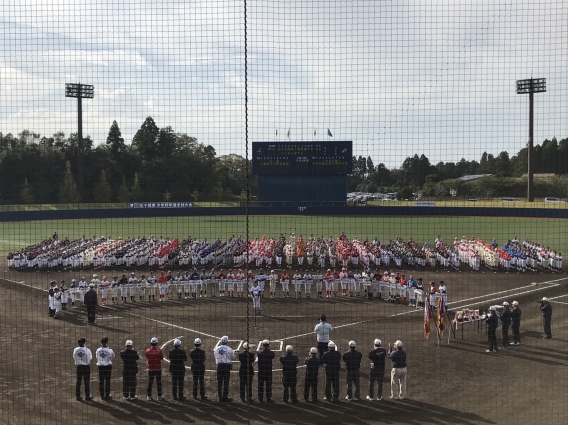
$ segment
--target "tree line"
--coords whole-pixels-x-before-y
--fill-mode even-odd
[[[76,186],[77,166],[77,134],[58,132],[49,137],[24,130],[16,136],[0,133],[0,202],[6,204],[93,202],[97,203],[145,201],[150,202],[226,201],[242,199],[245,194],[247,165],[249,170],[249,188],[252,195],[257,193],[257,177],[250,175],[251,165],[244,157],[234,154],[219,156],[212,146],[199,143],[197,139],[185,133],[177,133],[169,125],[160,129],[151,117],[147,117],[129,144],[125,143],[117,122],[113,120],[105,143],[95,146],[89,135],[83,140],[84,192],[80,197]],[[526,182],[522,178],[527,168],[527,149],[523,148],[511,158],[505,150],[496,156],[484,152],[479,161],[440,162],[433,165],[424,154],[406,158],[399,168],[388,169],[384,163],[374,164],[370,156],[353,156],[353,172],[348,178],[348,191],[377,192],[398,192],[402,198],[408,198],[418,192],[431,197],[447,197],[456,192],[461,196],[525,196]],[[545,181],[535,181],[535,196],[566,196],[568,165],[568,137],[558,142],[555,137],[534,147],[534,172],[556,174],[555,178]],[[458,179],[463,175],[491,174],[491,176],[468,183]]]

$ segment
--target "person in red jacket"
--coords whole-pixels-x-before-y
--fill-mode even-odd
[[[162,361],[164,357],[162,349],[157,347],[158,342],[158,338],[154,337],[151,340],[151,347],[147,348],[145,352],[147,360],[149,378],[147,390],[147,400],[152,401],[152,388],[154,379],[156,379],[158,396],[157,400],[162,401],[166,399],[162,395]]]

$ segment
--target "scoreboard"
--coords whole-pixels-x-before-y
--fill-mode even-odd
[[[319,142],[252,142],[252,172],[256,175],[344,175],[352,174],[352,141],[323,141]]]

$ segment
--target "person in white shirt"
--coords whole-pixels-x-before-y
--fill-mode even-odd
[[[110,383],[112,368],[112,364],[115,357],[113,350],[108,347],[108,337],[103,337],[101,340],[101,347],[96,350],[96,356],[99,373],[99,389],[100,395],[103,400],[108,400],[112,399],[110,392]]]
[[[253,304],[254,315],[260,315],[260,303],[261,293],[262,293],[261,289],[258,285],[258,281],[255,280],[253,283],[253,286],[250,291],[250,294],[252,298]]]
[[[86,347],[86,339],[81,337],[78,341],[78,347],[75,348],[73,352],[73,357],[76,368],[76,399],[81,401],[81,382],[84,381],[85,393],[85,400],[89,401],[94,398],[90,395],[90,363],[93,357],[90,349]]]
[[[233,368],[231,363],[234,358],[234,351],[228,345],[228,336],[223,336],[221,339],[220,344],[214,351],[214,355],[217,368],[218,398],[220,402],[228,402],[232,400],[228,395],[229,389],[230,370]]]
[[[330,340],[330,334],[332,330],[332,326],[327,322],[326,315],[322,314],[320,317],[320,323],[314,327],[314,331],[317,336],[317,345],[320,361],[323,356],[325,351],[327,351],[327,347]]]

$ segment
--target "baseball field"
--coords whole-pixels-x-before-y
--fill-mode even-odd
[[[299,299],[283,298],[279,288],[276,299],[261,299],[261,316],[254,318],[250,299],[220,297],[111,305],[99,308],[95,326],[87,326],[83,309],[65,310],[59,321],[47,316],[47,288],[50,280],[89,278],[93,270],[29,272],[8,270],[5,258],[8,252],[35,243],[57,232],[60,238],[149,236],[209,238],[245,235],[247,222],[244,216],[205,216],[185,218],[43,221],[1,223],[0,245],[1,261],[0,294],[0,416],[1,424],[95,424],[268,423],[315,424],[344,423],[431,424],[532,423],[565,424],[568,413],[565,395],[568,390],[567,318],[568,278],[565,273],[508,273],[483,270],[474,273],[464,264],[459,271],[425,270],[401,270],[427,282],[444,280],[448,288],[448,308],[453,312],[466,308],[486,309],[491,305],[517,300],[522,310],[521,345],[487,355],[487,333],[475,323],[458,326],[455,336],[447,331],[438,342],[435,332],[426,340],[423,331],[423,311],[404,305],[353,297]],[[501,218],[462,218],[258,216],[248,218],[250,238],[265,235],[276,238],[281,234],[338,236],[343,231],[349,237],[389,239],[399,237],[432,244],[437,234],[449,242],[463,236],[502,242],[515,236],[540,243],[566,253],[568,228],[564,220]],[[361,371],[361,401],[346,401],[345,370],[340,373],[340,400],[335,403],[303,403],[291,405],[283,403],[279,356],[289,343],[302,362],[311,347],[316,345],[313,330],[323,312],[334,328],[331,337],[342,353],[348,349],[347,342],[353,339],[364,356]],[[206,391],[210,401],[175,402],[171,395],[171,378],[164,372],[164,402],[145,401],[147,379],[143,351],[155,335],[167,355],[175,338],[181,338],[183,349],[190,350],[195,337],[201,338],[207,355]],[[247,340],[254,349],[262,339],[269,339],[274,352],[274,404],[243,404],[238,398],[238,378],[235,364],[230,383],[231,404],[217,403],[213,350],[223,335],[229,336],[229,345],[237,349]],[[71,354],[78,338],[85,337],[93,355],[102,336],[109,336],[109,346],[118,354],[128,338],[141,355],[137,402],[122,399],[121,360],[116,360],[112,378],[112,402],[98,398],[98,375],[92,362],[91,388],[95,399],[91,402],[75,401],[75,370]],[[399,338],[408,354],[408,399],[391,401],[388,366],[382,401],[366,401],[369,365],[366,356],[375,338],[380,338],[385,346]],[[553,305],[552,339],[544,340],[538,300],[546,295]],[[319,375],[319,398],[324,398],[324,368]],[[134,271],[120,268],[95,272],[110,275]],[[187,371],[185,395],[191,396],[191,373]],[[298,370],[298,393],[303,391],[303,367]],[[257,400],[255,379],[253,397]]]

